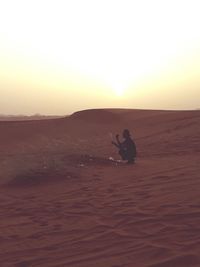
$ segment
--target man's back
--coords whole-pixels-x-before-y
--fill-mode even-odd
[[[127,156],[130,158],[132,158],[136,157],[137,152],[136,150],[136,146],[133,140],[129,137],[128,138],[127,137],[123,143],[124,148],[127,152]]]

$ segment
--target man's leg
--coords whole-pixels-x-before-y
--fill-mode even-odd
[[[127,156],[125,151],[124,150],[120,150],[119,153],[120,157],[121,155],[122,160],[127,160]]]
[[[127,165],[128,164],[134,164],[135,162],[135,158],[132,158],[128,159]]]

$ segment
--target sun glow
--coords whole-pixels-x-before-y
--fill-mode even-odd
[[[112,86],[114,94],[118,97],[122,97],[125,96],[126,90],[126,88],[124,84],[119,82],[115,82],[117,83],[113,84],[113,86]]]
[[[57,96],[62,91],[72,96],[75,90],[77,94],[84,96],[80,101],[86,98],[93,103],[96,98],[98,104],[101,99],[104,106],[105,101],[112,102],[114,96],[132,101],[128,94],[130,87],[134,88],[133,93],[140,91],[135,89],[151,77],[156,77],[152,83],[147,85],[153,88],[162,88],[160,74],[166,73],[165,84],[170,80],[171,88],[179,83],[179,77],[188,77],[189,83],[193,73],[199,78],[200,60],[200,33],[199,29],[200,21],[199,11],[200,5],[199,0],[170,0],[166,1],[154,0],[142,0],[138,1],[126,0],[103,0],[99,1],[91,0],[28,0],[7,0],[0,3],[0,85],[11,82],[19,89],[22,85],[27,89],[35,86],[42,95],[44,90],[50,92],[54,91]],[[146,99],[148,94],[144,93],[141,97]],[[0,94],[0,100],[4,101],[5,92],[2,98]],[[192,60],[189,66],[187,57]],[[91,94],[95,95],[94,99],[90,98]],[[183,69],[186,65],[189,69]],[[190,51],[197,51],[196,54]],[[7,96],[9,102],[10,96]]]
[[[122,88],[117,88],[115,89],[116,95],[120,97],[124,95],[125,92],[124,91]]]

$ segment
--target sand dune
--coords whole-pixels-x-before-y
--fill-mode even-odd
[[[79,120],[83,122],[88,122],[97,124],[100,123],[107,124],[105,123],[110,123],[112,124],[120,121],[120,115],[115,113],[110,110],[101,109],[97,109],[95,110],[88,110],[76,112],[75,113],[71,115],[71,119],[74,119]]]
[[[42,121],[14,122],[0,122],[0,194],[1,198],[0,245],[0,266],[5,267],[69,267],[176,267],[191,267],[200,266],[200,202],[199,194],[200,182],[200,169],[199,165],[200,155],[200,111],[159,111],[137,110],[92,110],[76,113],[69,117]],[[118,159],[118,154],[110,143],[110,133],[120,133],[123,128],[129,128],[132,132],[138,148],[138,158],[134,166],[109,161],[109,156]]]

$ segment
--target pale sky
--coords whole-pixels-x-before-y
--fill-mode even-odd
[[[32,114],[36,113],[47,114],[68,114],[78,110],[90,108],[118,107],[152,109],[195,109],[200,107],[200,15],[200,0],[57,0],[1,0],[0,5],[0,114]]]

